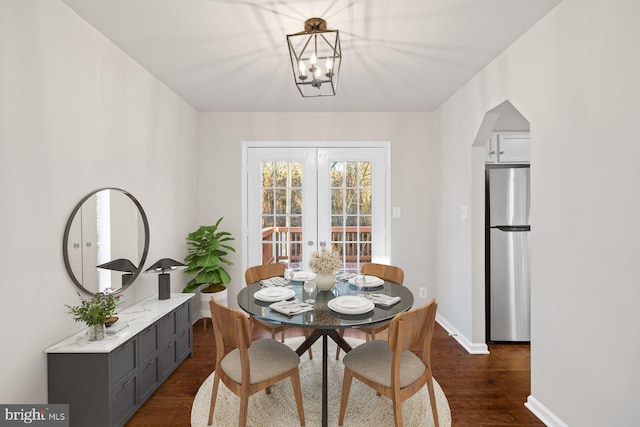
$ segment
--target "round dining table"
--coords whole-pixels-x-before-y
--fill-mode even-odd
[[[328,352],[327,348],[329,336],[347,354],[352,348],[337,331],[340,329],[371,325],[389,320],[398,314],[408,310],[413,306],[414,300],[412,292],[404,286],[389,282],[385,282],[377,287],[361,288],[354,285],[345,280],[337,281],[331,291],[320,291],[314,296],[313,309],[302,313],[289,316],[278,312],[268,307],[274,302],[267,302],[256,299],[253,295],[264,287],[258,282],[242,288],[237,297],[238,304],[245,311],[256,317],[270,321],[314,330],[296,350],[297,355],[301,355],[321,337],[323,341],[322,380],[322,426],[328,426],[327,413]],[[363,314],[342,314],[329,308],[328,302],[336,297],[346,295],[360,295],[365,297],[369,294],[382,294],[392,297],[400,297],[400,301],[387,308],[376,303],[373,309]],[[308,299],[302,282],[291,281],[289,286],[296,294],[289,298],[304,301]]]

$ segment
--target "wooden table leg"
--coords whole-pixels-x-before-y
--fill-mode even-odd
[[[314,330],[308,338],[306,338],[304,342],[296,349],[296,352],[300,357],[322,336],[322,330],[318,329],[314,329]]]

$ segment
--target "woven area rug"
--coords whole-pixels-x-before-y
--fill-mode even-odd
[[[272,386],[270,396],[262,391],[249,397],[248,427],[279,427],[300,425],[291,384],[288,379]],[[373,389],[354,379],[348,401],[344,422],[344,427],[380,426],[394,426],[393,411],[391,401],[383,396],[378,397]],[[312,346],[314,359],[310,361],[307,352],[301,358],[300,371],[306,427],[321,426],[322,346],[321,339]],[[337,426],[342,387],[343,371],[343,363],[335,360],[335,343],[329,338],[328,389],[329,402],[328,409],[328,425]],[[403,403],[403,416],[404,426],[426,427],[434,425],[426,384],[420,391]],[[213,426],[225,427],[238,425],[239,398],[220,382],[213,420]],[[213,372],[201,386],[193,402],[191,416],[191,426],[196,427],[203,427],[207,425],[213,378]],[[446,427],[451,426],[451,413],[446,397],[438,383],[434,379],[434,383],[440,426]],[[302,343],[304,337],[287,339],[285,343],[295,349]],[[365,341],[346,337],[352,348]]]

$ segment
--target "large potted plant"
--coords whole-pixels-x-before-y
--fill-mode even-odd
[[[184,274],[195,274],[195,277],[188,282],[183,290],[184,293],[192,293],[200,289],[200,300],[201,304],[200,313],[202,318],[211,318],[211,315],[208,302],[212,293],[216,293],[215,298],[220,302],[226,304],[227,300],[227,290],[225,285],[229,283],[231,279],[223,265],[234,265],[226,257],[230,251],[235,252],[235,249],[227,243],[236,239],[229,232],[217,230],[223,218],[222,216],[213,226],[201,226],[195,231],[187,235],[188,254],[185,259],[187,266]]]

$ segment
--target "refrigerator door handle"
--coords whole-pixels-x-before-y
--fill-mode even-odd
[[[524,226],[492,226],[489,228],[493,228],[506,232],[526,232],[530,231],[530,227],[531,226],[528,225]]]

